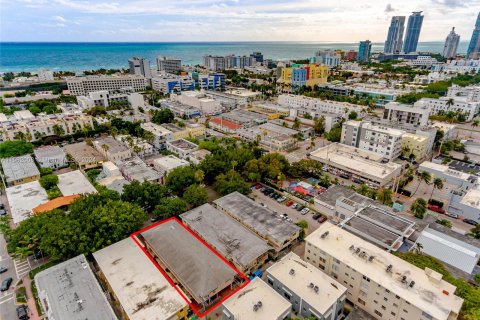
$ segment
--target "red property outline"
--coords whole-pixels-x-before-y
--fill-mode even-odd
[[[162,274],[167,280],[170,284],[180,295],[187,303],[194,312],[198,317],[202,318],[219,306],[226,300],[247,285],[250,281],[247,277],[209,245],[178,219],[176,217],[172,217],[167,219],[153,224],[147,227],[141,229],[131,234],[130,236],[132,239],[143,252]],[[178,288],[170,277],[153,258],[147,251],[143,245],[139,241],[136,236],[141,233],[151,229],[157,226],[172,220],[181,226],[191,234],[206,247],[245,280],[246,280],[241,286],[222,299],[218,302],[202,313],[196,308],[185,294]]]

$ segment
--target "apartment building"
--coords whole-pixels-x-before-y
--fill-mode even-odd
[[[77,99],[79,106],[83,109],[89,109],[98,106],[108,107],[113,102],[122,102],[127,103],[133,108],[144,107],[145,105],[144,99],[142,95],[138,93],[133,92],[132,88],[125,88],[121,89],[115,90],[106,91],[108,90],[90,92],[85,96],[78,96]]]
[[[162,126],[173,133],[173,140],[180,139],[192,138],[197,137],[204,136],[206,132],[205,130],[205,126],[197,123],[190,123],[186,122],[184,127],[181,127],[177,125],[170,123],[168,123],[162,124]]]
[[[245,128],[237,130],[236,131],[237,136],[243,140],[251,142],[258,142],[262,146],[270,150],[277,151],[287,151],[293,149],[296,145],[297,140],[291,135],[288,135],[274,131],[263,130],[259,127],[255,127],[251,128]]]
[[[33,181],[40,179],[40,173],[31,155],[27,154],[22,156],[5,158],[1,160],[1,164],[3,171],[3,175],[7,186],[14,186]]]
[[[143,76],[144,77],[148,79],[152,78],[152,75],[149,60],[139,57],[134,57],[128,60],[129,66],[129,70],[130,74]]]
[[[222,71],[226,69],[225,57],[221,56],[217,56],[207,55],[203,57],[203,66],[207,69],[214,71]]]
[[[328,74],[328,66],[319,64],[309,64],[305,65],[297,64],[292,64],[292,67],[286,67],[281,69],[281,73],[280,77],[277,82],[286,92],[292,92],[296,91],[303,86],[307,86],[312,88],[316,85],[323,84],[327,82]]]
[[[37,74],[39,82],[40,81],[54,81],[54,75],[53,71],[45,69],[40,69],[42,70],[38,70]]]
[[[187,140],[183,139],[176,139],[178,140],[167,141],[166,146],[167,150],[177,155],[182,159],[188,160],[190,154],[197,150],[198,150],[198,145],[195,144]]]
[[[150,132],[154,135],[154,140],[150,143],[152,143],[154,147],[160,150],[165,148],[165,143],[168,141],[173,140],[173,133],[169,130],[159,125],[155,124],[151,122],[147,122],[145,123],[141,123],[140,125],[143,130]]]
[[[302,260],[299,256],[292,252],[290,252],[279,261],[274,264],[266,270],[266,283],[288,301],[292,304],[292,309],[299,317],[304,318],[314,317],[316,319],[329,320],[343,319],[343,310],[347,295],[347,288],[311,264]]]
[[[157,71],[161,72],[165,72],[171,74],[177,74],[180,70],[181,72],[181,60],[179,59],[163,57],[157,57],[156,62],[157,60]]]
[[[406,151],[404,156],[409,157],[412,153],[417,161],[424,159],[431,150],[429,147],[429,141],[428,137],[414,134],[410,133],[406,133],[402,136],[401,145],[401,151]]]
[[[222,113],[222,106],[220,102],[207,96],[204,92],[192,91],[187,91],[178,94],[174,93],[170,94],[170,99],[181,104],[190,106],[199,110],[203,116],[216,115]]]
[[[168,109],[174,113],[175,117],[177,117],[181,118],[185,117],[190,119],[193,118],[200,117],[202,112],[198,109],[191,106],[185,105],[177,102],[164,100],[160,102],[161,108]]]
[[[92,142],[95,149],[107,159],[112,162],[117,163],[121,161],[131,157],[132,153],[130,149],[123,143],[114,139],[113,137],[105,137],[99,139]]]
[[[385,159],[392,160],[397,158],[400,154],[402,137],[405,133],[404,131],[384,126],[374,125],[369,122],[363,121],[348,121],[343,124],[342,128],[341,143],[358,148],[376,153],[383,156]]]
[[[453,320],[457,318],[464,300],[455,295],[456,287],[442,279],[442,275],[429,268],[421,269],[393,255],[330,223],[326,222],[306,238],[305,255],[305,260],[323,271],[347,288],[347,299],[377,319],[394,319],[403,320],[418,319]]]
[[[423,108],[425,107],[429,109],[431,114],[445,114],[449,112],[462,113],[466,115],[466,121],[472,121],[475,116],[479,113],[480,109],[480,102],[469,101],[468,98],[458,97],[440,97],[439,99],[427,98],[423,98],[416,102],[415,101],[414,107],[419,108]]]
[[[303,109],[307,112],[316,116],[320,116],[324,113],[330,113],[341,114],[344,116],[353,111],[357,112],[360,116],[363,113],[365,108],[361,106],[353,104],[328,100],[323,100],[316,98],[312,98],[303,96],[287,94],[283,94],[278,96],[278,104],[292,109]]]
[[[457,98],[459,97],[467,99],[467,101],[478,102],[480,102],[480,86],[476,85],[473,85],[464,87],[457,85],[453,84],[453,85],[449,87],[446,96],[450,98]]]
[[[193,79],[189,76],[181,76],[168,73],[162,73],[162,74],[155,76],[151,79],[152,87],[153,90],[159,91],[164,94],[169,94],[174,92],[178,92],[194,90],[194,83]]]
[[[91,92],[98,91],[103,91],[118,90],[124,88],[133,88],[134,92],[143,91],[146,89],[146,78],[140,75],[122,75],[120,76],[91,76],[68,78],[67,83],[68,89],[72,95],[79,96],[85,95]]]
[[[169,155],[153,160],[153,165],[154,169],[160,173],[162,183],[165,183],[165,179],[171,171],[177,168],[187,166],[189,165],[189,162],[172,155]]]
[[[417,126],[427,126],[430,114],[430,108],[423,106],[417,106],[402,104],[395,102],[388,102],[385,106],[383,118],[393,123],[406,124],[411,124]]]

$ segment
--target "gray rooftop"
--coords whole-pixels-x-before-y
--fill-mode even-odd
[[[148,181],[154,181],[160,179],[160,174],[156,171],[150,167],[145,164],[140,158],[136,157],[124,161],[119,164],[119,168],[127,180],[137,180],[141,182]]]
[[[34,150],[34,154],[36,159],[48,159],[52,158],[61,157],[61,156],[65,157],[65,152],[58,146],[44,146]]]
[[[70,144],[65,146],[64,151],[68,154],[70,154],[75,161],[80,164],[98,162],[106,160],[101,154],[92,147],[86,144],[86,142],[78,142],[80,143]]]
[[[25,155],[23,156],[6,158],[1,160],[3,171],[7,182],[10,182],[34,176],[41,175],[31,155]]]
[[[379,244],[387,248],[392,246],[400,239],[403,237],[377,225],[362,218],[358,216],[353,216],[344,223],[343,227],[347,230],[368,241],[373,242],[378,245]]]
[[[265,254],[271,247],[263,240],[236,220],[216,209],[208,203],[180,215],[185,224],[199,235],[203,239],[223,255],[227,259],[234,262],[239,268],[244,269],[261,256]]]
[[[199,147],[195,144],[187,140],[183,139],[178,139],[176,140],[168,141],[167,144],[171,145],[176,148],[186,151],[190,150],[194,150],[198,148]]]
[[[333,186],[329,187],[327,191],[320,194],[316,196],[317,199],[333,207],[335,207],[337,199],[344,197],[349,198],[357,193],[353,190],[340,185],[331,185]]]
[[[392,231],[398,234],[403,234],[413,227],[415,223],[402,217],[393,214],[385,210],[372,206],[368,206],[363,209],[357,214],[365,220],[369,220],[374,223]]]
[[[49,268],[39,273],[35,277],[35,281],[38,291],[39,299],[42,303],[48,303],[43,307],[47,310],[47,315],[51,319],[86,320],[110,320],[117,319],[103,292],[87,262],[83,254]]]
[[[111,154],[129,151],[128,147],[124,144],[121,142],[116,140],[112,137],[108,136],[109,137],[104,137],[96,140],[93,143],[101,147],[104,145],[108,146],[108,152]]]
[[[236,272],[189,232],[180,223],[175,220],[170,220],[153,228],[141,233],[141,235],[152,249],[160,260],[182,285],[186,291],[190,293],[197,303],[201,303],[204,298],[208,298],[213,293],[218,292],[226,288],[233,282]]]
[[[455,239],[468,244],[477,248],[480,248],[480,240],[476,239],[471,236],[461,234],[457,232],[453,231],[449,228],[444,226],[437,223],[432,223],[428,225],[428,228],[435,230],[435,231],[440,232]]]
[[[272,212],[237,191],[225,196],[214,201],[216,205],[228,213],[248,227],[256,232],[265,239],[271,238],[276,242],[282,244],[289,240],[299,232],[300,228],[294,224],[277,218]]]

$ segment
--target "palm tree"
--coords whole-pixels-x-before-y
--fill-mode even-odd
[[[294,120],[294,122],[292,126],[292,129],[298,129],[300,126],[300,121],[298,117],[297,116]]]
[[[474,121],[473,119],[472,126],[472,127],[476,127],[479,126],[480,122],[480,120],[476,119]]]
[[[53,133],[58,136],[60,136],[64,135],[65,131],[63,127],[59,125],[55,124],[52,128]]]
[[[402,156],[404,156],[404,157],[410,152],[410,148],[406,145],[404,145],[403,147],[402,145],[401,152]]]
[[[440,178],[434,178],[432,185],[433,185],[431,194],[429,199],[432,199],[434,190],[436,189],[440,190],[443,189],[444,185],[443,180]]]
[[[366,196],[368,193],[370,188],[365,184],[363,184],[359,186],[356,190],[356,192],[362,195]]]
[[[384,188],[377,193],[377,200],[381,202],[382,202],[382,204],[390,205],[393,203],[392,198],[392,192],[390,189]]]
[[[413,195],[415,195],[418,190],[418,189],[422,182],[425,182],[427,185],[430,184],[431,180],[431,175],[430,173],[426,171],[422,171],[418,177],[419,182],[415,191]]]
[[[109,146],[105,144],[102,144],[101,147],[104,151],[106,155],[107,151],[108,153],[109,147]]]
[[[13,255],[21,260],[23,260],[32,254],[33,254],[33,252],[30,248],[26,247],[16,247],[14,252]]]
[[[196,170],[194,174],[194,178],[196,182],[200,184],[201,183],[204,181],[205,174],[204,173],[202,170]]]
[[[422,198],[418,198],[412,203],[410,207],[410,211],[414,214],[414,216],[420,219],[423,219],[427,210],[427,201]]]
[[[455,102],[453,98],[449,98],[446,103],[446,105],[448,108],[448,110],[450,106],[451,107],[454,103]]]
[[[418,254],[421,254],[421,250],[423,249],[423,245],[421,243],[417,242],[414,249],[414,252]]]

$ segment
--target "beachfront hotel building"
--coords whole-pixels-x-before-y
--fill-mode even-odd
[[[280,77],[278,82],[287,92],[291,92],[297,90],[303,86],[307,86],[312,88],[316,85],[323,84],[327,82],[328,74],[328,66],[324,65],[316,64],[294,64],[290,67],[282,68]]]
[[[181,72],[181,60],[179,59],[163,57],[157,57],[156,62],[157,60],[157,71],[172,74],[177,74],[180,70]]]
[[[100,91],[108,91],[117,90],[125,88],[132,88],[136,92],[145,90],[147,82],[145,77],[140,75],[123,75],[119,76],[96,76],[74,77],[67,79],[67,84],[70,94],[77,96],[82,95],[86,95],[91,92]]]
[[[306,238],[305,255],[305,260],[311,264],[322,270],[347,288],[347,299],[377,319],[389,319],[408,320],[412,319],[431,320],[453,320],[457,318],[464,300],[455,295],[456,287],[442,279],[442,275],[434,270],[427,268],[423,270],[395,256],[347,231],[330,223],[326,222]]]

